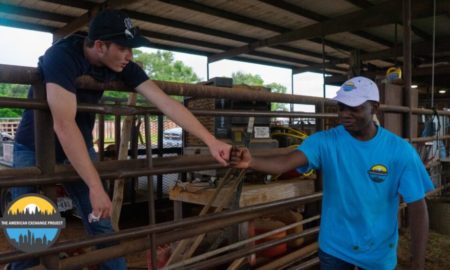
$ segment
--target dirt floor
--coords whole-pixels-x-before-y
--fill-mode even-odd
[[[429,239],[426,252],[426,270],[445,270],[450,269],[450,236],[436,233],[437,232],[430,231]],[[398,258],[398,265],[397,269],[402,270],[410,269],[408,263],[410,256],[409,250],[410,236],[406,231],[401,231],[401,236],[399,241]]]
[[[430,232],[430,237],[427,249],[426,258],[426,270],[442,270],[450,269],[450,236],[439,234],[434,232]],[[74,239],[79,239],[85,237],[85,234],[81,222],[76,218],[70,217],[67,219],[68,223],[67,228],[62,230],[58,241],[64,241]],[[410,238],[408,232],[402,230],[399,245],[399,249],[398,253],[399,263],[397,269],[402,270],[409,269],[408,265],[409,257],[409,242]],[[126,256],[129,269],[146,269],[147,265],[146,258],[146,251]],[[0,234],[0,251],[4,252],[12,249],[5,237],[2,231]],[[0,269],[3,269],[3,265],[0,265]]]

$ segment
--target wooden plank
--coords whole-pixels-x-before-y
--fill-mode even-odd
[[[387,105],[396,105],[403,106],[403,89],[401,85],[397,85],[389,83],[384,83],[380,85],[380,103]],[[384,112],[381,117],[382,126],[387,129],[396,134],[403,137],[403,121],[404,117],[403,114],[398,113],[394,113]]]
[[[383,50],[367,53],[361,54],[361,61],[380,60],[402,56],[402,47],[399,45],[397,49],[395,47]],[[429,54],[432,44],[428,41],[424,41],[418,42],[412,44],[413,55],[418,55]],[[450,45],[450,36],[442,36],[436,42],[436,53],[441,53],[446,51]],[[298,68],[293,70],[293,74],[309,71],[312,71],[315,69],[320,71],[313,71],[317,72],[321,73],[321,71],[323,64],[319,64],[311,65],[310,66]],[[328,69],[332,67],[330,66],[349,62],[347,58],[337,60],[332,60],[326,63]],[[422,74],[415,74],[413,69],[413,74],[414,76]],[[422,69],[415,69],[417,72]]]
[[[310,179],[294,179],[292,180],[280,180],[276,182],[267,184],[244,184],[239,204],[242,207],[260,204],[269,202],[306,195],[314,192],[314,180]],[[207,204],[211,197],[214,195],[215,189],[196,186],[188,183],[183,186],[178,185],[173,187],[169,192],[169,198],[172,200],[185,202],[203,205]],[[211,206],[218,207],[227,197],[226,195],[231,192],[231,186],[225,186],[215,201]]]
[[[90,19],[91,19],[103,8],[103,4],[107,1],[107,7],[109,8],[120,9],[137,2],[141,1],[143,0],[132,0],[128,1],[114,0],[104,1],[104,3],[95,5],[87,12],[59,29],[54,33],[54,40],[56,41],[69,35],[77,31],[89,23]]]
[[[65,37],[77,31],[83,27],[88,24],[89,20],[97,13],[98,9],[99,8],[94,8],[93,10],[86,12],[86,13],[67,24],[63,27],[54,32],[54,39],[55,43],[56,41]]]
[[[229,21],[238,22],[245,25],[250,25],[261,29],[268,30],[275,32],[280,33],[290,32],[292,29],[280,26],[277,24],[269,23],[263,20],[258,20],[240,15],[240,14],[227,11],[192,1],[174,0],[164,0],[163,2],[199,12],[221,18],[223,18]],[[334,42],[330,40],[327,40],[328,46],[332,47],[335,49],[346,51],[350,50],[351,48],[341,43]],[[320,43],[323,41],[320,39],[314,38],[309,40],[316,43]],[[222,22],[222,26],[225,25],[226,27],[226,22]]]
[[[243,178],[245,174],[245,170],[242,170],[240,174],[237,178],[235,178],[232,185],[231,190],[232,191],[227,194],[226,193],[226,197],[221,203],[214,211],[214,213],[218,213],[222,212],[224,208],[233,203],[232,200],[234,198],[237,191],[238,187],[243,180]],[[183,260],[189,259],[194,253],[201,243],[206,235],[206,233],[205,233],[198,235],[193,242],[189,249],[183,256]]]
[[[114,183],[114,192],[112,200],[112,207],[113,209],[111,219],[112,226],[115,231],[119,231],[119,223],[123,201],[124,187],[124,179],[116,179]],[[124,120],[121,132],[121,136],[120,143],[118,151],[118,160],[126,160],[128,157],[128,151],[130,140],[132,126],[133,124],[134,116],[126,116]],[[128,100],[127,105],[135,105],[137,98],[137,93],[130,93]]]
[[[171,263],[180,261],[182,258],[183,253],[185,252],[188,247],[189,244],[190,246],[195,239],[193,238],[187,238],[189,239],[184,239],[179,242],[169,258],[166,263],[168,265],[172,264]],[[210,208],[213,204],[217,197],[220,193],[221,190],[224,186],[225,182],[227,182],[232,175],[231,176],[232,169],[228,169],[227,173],[225,175],[221,180],[218,186],[215,190],[211,197],[210,195],[207,202],[201,211],[199,215],[200,216],[206,215]],[[200,241],[204,238],[202,237],[201,237]]]
[[[24,7],[22,7],[14,5],[10,5],[2,3],[0,3],[0,10],[4,13],[12,15],[13,14],[25,17],[28,17],[37,19],[53,21],[66,23],[72,20],[74,18],[73,17],[61,14],[49,12],[42,10],[32,9]]]
[[[401,10],[402,2],[398,1],[389,1],[382,4],[371,7],[364,10],[342,15],[336,18],[321,22],[288,32],[265,39],[261,40],[214,55],[208,58],[209,63],[232,57],[237,55],[244,54],[262,47],[273,46],[298,40],[334,34],[344,32],[358,30],[364,28],[383,25],[395,22],[400,19],[398,10]],[[419,18],[430,14],[432,7],[428,1],[415,1],[411,13],[414,18]],[[438,9],[440,14],[444,13],[449,11],[450,7],[448,0],[442,0],[437,2]]]
[[[320,14],[303,8],[294,4],[288,3],[283,1],[273,0],[259,0],[265,3],[276,7],[285,11],[293,13],[318,22],[322,22],[331,19],[330,17],[324,16]],[[363,31],[358,31],[354,32],[350,32],[358,36],[383,45],[389,47],[393,46],[392,42],[387,40]]]

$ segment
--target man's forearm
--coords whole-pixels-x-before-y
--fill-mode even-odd
[[[411,253],[412,263],[413,269],[424,269],[425,259],[426,245],[428,238],[429,223],[428,218],[428,213],[426,203],[424,199],[408,204],[408,209],[411,238]]]
[[[250,164],[249,163],[250,168],[255,170],[258,171],[267,173],[272,174],[280,174],[285,172],[284,170],[277,165],[278,164],[275,160],[279,159],[277,158],[253,158]]]
[[[250,168],[255,170],[272,174],[280,174],[294,169],[305,164],[306,160],[301,152],[296,150],[286,154],[277,155],[272,157],[256,158],[252,158],[249,165]]]
[[[185,130],[197,137],[201,139],[204,143],[208,145],[215,142],[215,138],[197,119],[190,111],[179,102],[166,95],[159,87],[150,80],[147,80],[140,85],[136,88],[138,92],[142,94],[145,98],[153,103],[157,107],[167,116],[173,121],[179,125]]]
[[[179,125],[185,130],[202,140],[206,144],[208,145],[213,142],[215,138],[198,120],[189,110],[177,101],[173,100],[173,103],[170,107],[165,113],[166,115]]]
[[[85,143],[81,134],[76,124],[70,124],[63,127],[54,127],[59,140],[67,157],[76,171],[87,185],[90,188],[103,188],[100,179],[96,170],[92,163],[87,150]]]

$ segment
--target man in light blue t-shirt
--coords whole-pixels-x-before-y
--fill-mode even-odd
[[[288,154],[265,158],[253,158],[245,147],[232,150],[231,165],[238,168],[249,168],[274,174],[282,173],[296,168],[302,172],[312,169],[320,169],[323,175],[323,194],[322,215],[319,239],[319,256],[322,270],[337,269],[352,269],[356,266],[360,269],[390,270],[395,268],[397,261],[396,251],[398,239],[398,230],[397,217],[400,195],[408,205],[412,244],[411,247],[412,269],[424,269],[425,248],[428,235],[428,214],[424,198],[425,193],[433,189],[433,185],[415,149],[403,139],[374,123],[372,119],[379,106],[379,93],[376,84],[370,79],[363,77],[356,77],[349,80],[342,85],[334,99],[338,102],[338,114],[341,125],[326,131],[316,133],[310,137],[296,150]]]

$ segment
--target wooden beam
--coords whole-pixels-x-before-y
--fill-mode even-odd
[[[246,17],[240,15],[204,5],[200,4],[196,2],[185,0],[160,0],[163,2],[173,5],[182,7],[218,17],[245,24],[264,29],[279,33],[284,33],[292,31],[292,29],[287,28],[265,22],[265,21],[253,19]],[[348,51],[354,49],[348,46],[331,41],[327,40],[327,46],[334,47],[338,49]],[[321,43],[321,40],[312,38],[310,41]]]
[[[187,30],[188,31],[200,33],[202,34],[215,36],[227,39],[241,42],[246,43],[251,42],[255,40],[246,36],[238,35],[234,33],[227,32],[213,29],[202,26],[197,25],[182,21],[179,21],[158,16],[125,9],[124,11],[132,18],[138,20],[160,25],[167,26],[174,28]]]
[[[450,88],[450,76],[448,76],[448,72],[447,74],[441,75],[435,75],[434,81],[435,85],[435,92],[434,96],[436,101],[439,97],[440,100],[442,96],[447,96],[447,98],[450,94],[449,90]],[[431,85],[431,76],[427,75],[423,76],[413,76],[413,82],[418,82],[423,83],[429,85]],[[438,91],[440,89],[445,89],[448,91],[444,95],[437,93],[437,89]],[[431,87],[428,88],[427,96],[431,99],[430,93],[431,89]],[[448,101],[447,104],[449,104]],[[421,100],[422,102],[422,97]]]
[[[207,52],[195,49],[187,48],[183,48],[177,47],[163,43],[161,43],[158,41],[152,41],[152,48],[156,49],[163,50],[178,52],[191,54],[203,56],[207,57],[207,56],[213,54]]]
[[[325,38],[325,40],[324,38],[326,45],[324,46],[337,50],[341,51],[341,53],[346,53],[350,54],[350,50],[351,52],[354,48],[353,47],[342,44],[329,40]],[[319,38],[311,38],[306,40],[308,40],[317,43],[321,46],[322,42],[323,41],[321,37]],[[272,45],[271,47],[273,47]]]
[[[326,77],[324,83],[327,85],[340,85],[347,80],[348,80],[348,77],[345,75],[332,75],[334,76]]]
[[[259,1],[264,3],[278,8],[284,11],[290,12],[296,15],[299,15],[308,19],[310,19],[318,22],[323,21],[329,19],[329,18],[320,14],[303,8],[294,4],[280,0],[259,0]]]
[[[180,43],[207,48],[209,48],[215,50],[223,50],[230,47],[224,45],[210,42],[193,39],[179,36],[180,35],[172,35],[153,31],[143,30],[141,28],[140,32],[142,35],[147,37],[150,39],[156,39],[175,42]]]
[[[210,35],[244,43],[249,43],[257,41],[257,39],[250,38],[246,36],[243,36],[228,32],[213,29],[180,21],[165,18],[153,15],[141,13],[134,11],[128,10],[124,10],[130,17],[134,19],[152,23],[175,28],[203,34]],[[288,46],[281,45],[279,46],[274,46],[274,48],[294,53],[302,54],[306,56],[314,57],[319,59],[323,58],[321,54],[302,49],[297,48]],[[336,57],[331,59],[337,59]]]
[[[129,10],[124,10],[131,18],[144,21],[163,25],[209,35],[217,36],[228,39],[245,43],[250,43],[258,40],[254,39],[232,33],[222,31],[208,28],[188,23],[165,18],[153,15],[141,13]],[[293,53],[301,54],[319,59],[323,58],[321,54],[301,49],[283,45],[274,46],[273,48]],[[196,8],[194,9],[198,11],[205,11],[205,10],[214,12],[215,14],[219,14],[219,11],[211,8],[204,8],[198,4],[185,2],[184,7]],[[338,47],[342,50],[348,50],[348,47],[336,45],[334,42],[329,46]],[[272,55],[273,60],[274,59],[284,60],[282,56]],[[238,19],[239,17],[230,16],[226,18]],[[328,58],[332,60],[338,60],[338,58],[332,57]],[[177,1],[168,1],[173,5]],[[253,24],[257,26],[259,21]],[[301,60],[301,64],[306,62]],[[280,28],[278,30],[282,29],[277,26],[272,26]],[[149,35],[150,39],[153,36]],[[314,64],[314,61],[309,63]],[[282,28],[286,30],[288,28]]]
[[[432,68],[430,67],[422,67],[420,68],[416,68],[412,70],[412,75],[415,76],[424,76],[431,75],[432,73]],[[450,74],[450,65],[447,65],[443,66],[436,66],[434,71],[435,73],[435,75],[446,75]]]
[[[185,44],[218,50],[222,51],[226,50],[231,49],[231,47],[215,43],[198,40],[171,35],[166,34],[152,31],[141,30],[141,33],[145,36],[152,38],[180,43]],[[252,51],[254,52],[249,52],[249,55],[270,59],[274,60],[275,59],[280,61],[289,62],[294,65],[313,65],[318,62],[313,62],[297,58],[290,57],[277,55],[269,53],[257,51]],[[339,68],[333,67],[338,70],[345,71]]]
[[[368,8],[374,6],[372,5],[375,5],[370,2],[366,0],[345,0],[348,2],[354,5],[355,6],[356,6],[363,9]]]
[[[1,25],[9,27],[19,28],[28,30],[32,30],[44,32],[50,32],[50,33],[56,30],[57,28],[35,24],[18,21],[9,19],[0,18],[0,25]]]
[[[262,47],[277,45],[297,40],[310,38],[352,30],[356,30],[368,26],[373,26],[390,22],[395,17],[399,16],[391,10],[398,6],[398,3],[393,1],[388,3],[388,8],[384,6],[380,6],[376,9],[373,7],[367,10],[360,11],[338,17],[324,22],[311,25],[266,39],[251,43],[245,46],[238,47],[228,51],[210,57],[209,62],[213,62],[236,55],[249,52],[250,51]],[[361,22],[356,25],[355,21]]]
[[[380,60],[385,60],[383,59],[398,57],[396,58],[402,57],[402,47],[400,46],[396,48],[395,47],[388,49],[369,53],[361,54],[361,61]],[[417,58],[422,55],[431,55],[431,48],[432,44],[428,41],[421,41],[413,44],[413,56]],[[448,36],[439,38],[436,42],[436,53],[445,52],[450,48],[450,36]],[[293,70],[293,74],[310,71],[310,68],[317,69],[321,69],[323,64],[316,64],[307,67],[303,67],[299,68]],[[332,60],[327,63],[331,66],[349,62],[348,59],[341,59],[339,60]]]
[[[271,31],[277,33],[284,32],[288,30],[287,28],[266,22],[267,21],[256,20],[249,17],[244,16],[213,7],[212,7],[188,0],[161,0],[161,2],[177,6],[196,11],[202,13],[217,17],[226,19],[237,22]]]
[[[365,54],[361,55],[361,60],[365,61],[377,59],[383,59],[391,57],[402,57],[402,49],[400,45],[398,48],[392,48],[375,52]],[[424,42],[414,43],[412,47],[413,49],[413,54],[418,55],[431,55],[431,48],[432,44],[428,41]],[[442,52],[447,51],[450,46],[450,36],[440,37],[440,38],[436,40],[436,52]]]
[[[416,27],[412,25],[411,26],[412,32],[419,37],[424,40],[426,40],[428,41],[432,39],[432,36],[426,32],[417,27]]]
[[[42,1],[56,4],[78,8],[86,10],[88,10],[92,9],[95,5],[96,4],[92,2],[82,1],[64,0],[40,0]]]
[[[105,7],[117,9],[121,9],[133,3],[138,2],[144,0],[131,0],[127,1],[115,0],[106,0],[101,3],[92,6],[90,10],[58,30],[54,33],[55,41],[59,39],[67,36],[77,31],[88,24],[91,18],[93,18],[97,13],[99,11]]]
[[[430,83],[431,67],[423,67],[417,68],[412,69],[412,81],[417,82],[421,82]],[[450,80],[448,74],[450,74],[450,64],[445,66],[439,66],[435,67],[435,72],[436,78],[440,78],[439,85],[445,86],[450,86]],[[347,76],[339,75],[333,75],[325,78],[325,84],[336,85],[340,85],[348,79]],[[386,72],[382,71],[378,71],[376,72],[362,72],[362,75],[370,78],[374,78],[377,76],[384,76]]]
[[[278,8],[286,12],[289,12],[306,18],[318,22],[322,22],[331,19],[330,17],[324,16],[318,13],[310,11],[293,4],[280,0],[259,0],[259,1]],[[355,31],[350,33],[352,33],[361,37],[388,47],[393,46],[393,43],[389,41],[379,37],[373,35],[367,32],[361,31]]]
[[[73,17],[45,11],[41,10],[27,8],[13,5],[4,4],[0,3],[0,8],[1,12],[8,14],[13,14],[26,17],[30,17],[40,19],[52,21],[61,22],[67,23],[73,19]]]
[[[266,39],[255,42],[220,53],[210,57],[209,62],[214,62],[219,60],[251,51],[263,47],[277,45],[298,40],[327,35],[343,32],[356,30],[368,27],[372,27],[396,22],[400,19],[398,10],[401,10],[401,1],[397,0],[393,0],[361,11],[354,12],[350,14],[346,14],[330,20],[301,28],[290,32],[285,33]],[[424,17],[430,14],[432,7],[428,0],[416,0],[412,9],[412,15],[416,18]],[[438,9],[439,13],[450,12],[450,0],[437,0]]]
[[[54,32],[54,41],[56,41],[69,35],[77,31],[86,25],[87,25],[90,20],[98,11],[100,7],[96,6],[91,10],[85,13],[79,17],[69,23],[63,27]]]
[[[153,15],[147,14],[125,9],[124,11],[133,19],[140,20],[148,22],[190,31],[210,35],[216,36],[228,39],[245,43],[253,42],[258,40],[244,36],[243,36],[228,32],[217,30],[180,21],[165,18]],[[69,0],[43,0],[43,1],[62,5],[67,6],[89,10],[93,8],[96,5],[94,3],[73,1]],[[321,54],[310,51],[292,47],[280,45],[273,47],[289,52],[303,54],[303,55],[318,58],[322,58]]]
[[[374,5],[374,4],[366,0],[346,0],[349,2],[358,7],[362,8],[362,9],[370,7]],[[411,28],[414,34],[425,40],[430,40],[431,38],[431,36],[427,33],[416,27],[412,25],[411,24]]]
[[[186,48],[177,47],[161,43],[157,41],[152,41],[152,48],[171,51],[191,54],[200,55],[208,57],[209,56],[213,54],[204,51],[201,51],[196,49]],[[297,66],[281,63],[267,61],[255,59],[251,59],[244,56],[238,56],[230,59],[230,60],[234,60],[244,62],[264,65],[289,69],[294,69],[298,67],[299,66]]]
[[[323,73],[323,67],[315,66],[304,66],[306,67],[297,68],[293,69],[292,74],[297,74],[306,72]],[[326,65],[325,70],[325,74],[333,74],[338,75],[347,74],[348,70],[348,69],[343,68],[339,67],[338,68],[337,70],[335,66]]]

